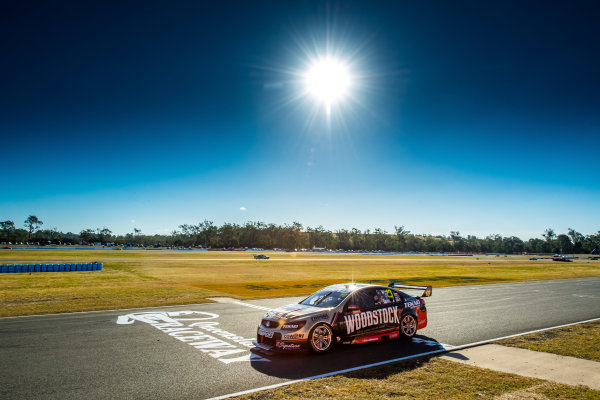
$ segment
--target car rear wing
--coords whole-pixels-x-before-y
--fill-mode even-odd
[[[423,295],[422,293],[421,297],[430,297],[432,294],[432,286],[422,286],[402,285],[391,282],[388,286],[394,288],[408,289],[417,290],[424,290]]]

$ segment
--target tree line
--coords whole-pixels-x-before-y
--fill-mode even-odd
[[[12,220],[0,221],[0,243],[34,243],[42,245],[76,244],[96,244],[114,246],[141,246],[228,249],[251,248],[296,250],[305,249],[321,249],[355,251],[420,252],[507,253],[570,253],[574,254],[589,253],[600,248],[600,230],[596,234],[584,235],[570,228],[567,233],[558,234],[551,228],[546,229],[538,238],[531,238],[525,241],[515,236],[506,237],[496,234],[480,238],[471,235],[463,236],[458,231],[451,231],[449,236],[439,235],[413,234],[402,226],[396,227],[392,233],[379,228],[362,231],[356,228],[331,231],[319,226],[315,228],[304,227],[298,222],[282,225],[259,222],[247,222],[243,225],[228,223],[218,226],[211,221],[206,220],[197,224],[183,224],[168,235],[146,235],[136,228],[129,234],[115,234],[108,228],[85,229],[77,233],[68,232],[64,233],[54,229],[42,229],[43,223],[37,216],[30,215],[24,222],[24,228],[17,228]]]

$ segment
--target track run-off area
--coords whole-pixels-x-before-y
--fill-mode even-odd
[[[434,354],[458,347],[567,324],[600,318],[600,278],[580,278],[574,279],[434,288],[433,296],[427,299],[429,323],[412,341],[394,341],[352,346],[340,346],[329,354],[318,356],[308,354],[286,355],[261,355],[250,352],[258,323],[266,309],[299,301],[300,297],[237,301],[207,304],[0,318],[0,368],[0,398],[58,399],[100,398],[129,399],[153,399],[214,398],[276,385],[281,385],[427,354]]]

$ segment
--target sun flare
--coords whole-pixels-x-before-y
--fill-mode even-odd
[[[347,95],[351,85],[351,78],[346,65],[339,61],[328,58],[322,60],[318,60],[311,65],[305,76],[305,81],[307,92],[325,105],[329,113],[332,104],[340,101]]]

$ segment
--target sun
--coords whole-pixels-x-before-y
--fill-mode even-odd
[[[352,80],[348,68],[343,62],[330,58],[314,61],[310,66],[304,77],[307,93],[325,105],[327,111],[329,114],[332,105],[344,99],[348,94],[351,87]]]

